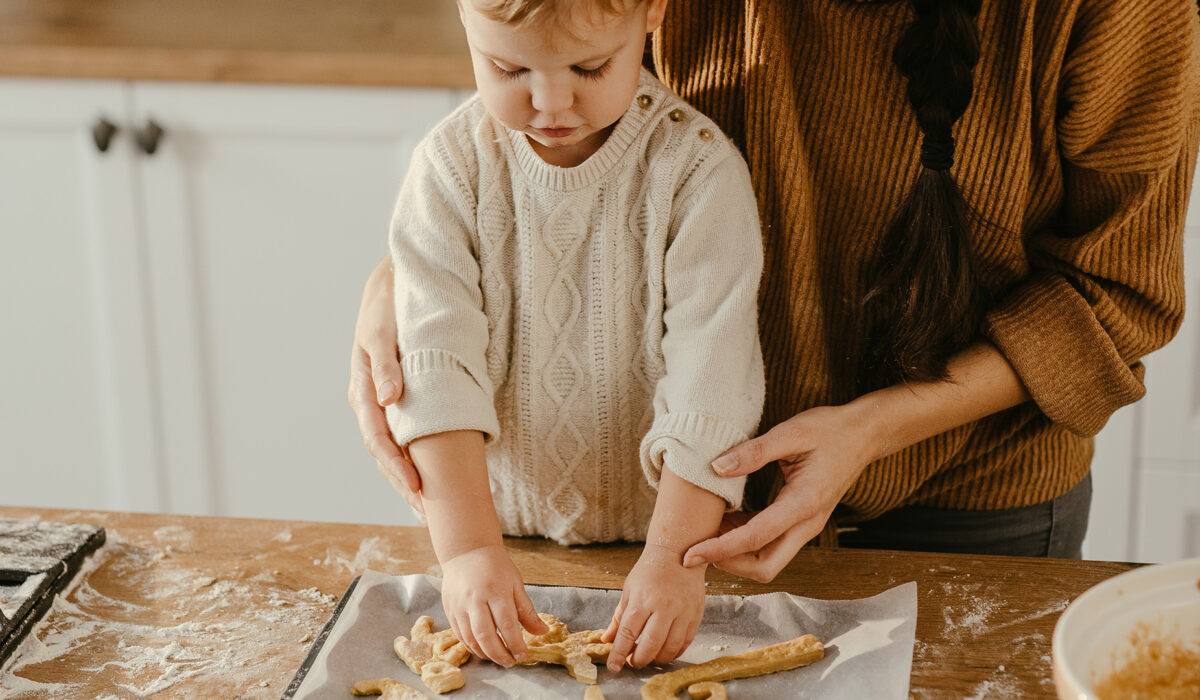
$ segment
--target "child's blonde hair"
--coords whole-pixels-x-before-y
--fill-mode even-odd
[[[518,27],[536,25],[566,25],[574,18],[581,16],[586,19],[590,20],[602,17],[618,15],[639,4],[644,0],[463,0],[471,3],[474,8],[489,19]]]

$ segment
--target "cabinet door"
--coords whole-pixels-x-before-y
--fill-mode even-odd
[[[127,110],[128,87],[114,82],[0,79],[0,299],[0,395],[0,503],[34,506],[152,510],[161,508],[157,453],[157,414],[152,404],[151,363],[143,301],[144,259],[140,253],[130,182],[133,157],[128,136],[118,130],[106,153],[99,152],[90,128],[103,116],[119,128]]]
[[[135,124],[152,120],[165,130],[157,152],[138,163],[152,265],[153,313],[160,361],[170,509],[245,516],[412,524],[408,506],[390,488],[365,450],[346,398],[349,358],[355,319],[366,275],[387,252],[387,229],[395,194],[417,140],[455,105],[458,98],[452,91],[354,88],[137,84],[134,95]]]
[[[1142,467],[1137,491],[1139,504],[1137,561],[1167,561],[1200,556],[1200,315],[1196,312],[1200,301],[1200,174],[1193,187],[1188,220],[1188,235],[1185,241],[1185,277],[1188,305],[1180,332],[1170,343],[1147,360],[1147,396],[1143,414],[1141,440]]]

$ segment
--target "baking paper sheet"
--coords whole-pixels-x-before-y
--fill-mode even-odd
[[[779,593],[752,596],[708,595],[704,617],[694,642],[667,670],[791,639],[809,632],[826,644],[825,658],[809,666],[768,676],[725,682],[730,698],[907,698],[916,622],[916,583],[911,581],[866,599],[826,601]],[[397,635],[407,635],[419,615],[431,615],[438,630],[448,626],[440,601],[440,579],[423,575],[394,576],[368,570],[364,572],[319,654],[294,697],[305,700],[351,698],[350,687],[359,680],[389,676],[437,698],[394,654],[392,644]],[[467,685],[445,698],[582,698],[585,687],[559,666],[520,666],[508,669],[474,658],[463,667]],[[528,585],[527,590],[538,612],[558,615],[573,631],[606,627],[619,600],[621,591]],[[640,698],[641,684],[663,668],[629,669],[615,675],[599,664],[599,682],[608,700]]]

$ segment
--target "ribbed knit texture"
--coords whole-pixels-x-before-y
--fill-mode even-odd
[[[662,468],[722,497],[733,507],[740,506],[745,478],[719,478],[709,465],[717,455],[754,434],[762,409],[764,382],[755,311],[763,257],[755,201],[744,160],[712,121],[698,114],[644,70],[636,99],[598,151],[576,168],[545,164],[522,133],[508,131],[488,116],[477,96],[442,122],[418,146],[397,202],[390,239],[395,271],[399,343],[407,391],[387,416],[399,444],[446,430],[478,430],[486,433],[489,477],[503,532],[510,535],[545,535],[565,544],[645,539]]]
[[[975,71],[974,98],[954,130],[957,147],[952,171],[967,201],[985,221],[973,234],[983,268],[979,283],[992,300],[984,333],[1013,364],[1035,401],[927,440],[868,466],[835,515],[844,521],[867,519],[904,504],[992,510],[1034,504],[1060,496],[1081,480],[1090,466],[1092,439],[1114,410],[1144,395],[1142,356],[1165,344],[1177,330],[1183,313],[1182,231],[1197,147],[1200,68],[1195,0],[984,0],[979,17],[982,57]],[[834,0],[708,0],[698,3],[672,3],[654,45],[656,69],[665,82],[721,125],[747,156],[763,223],[766,260],[759,313],[768,389],[762,431],[810,407],[843,403],[855,397],[856,364],[869,323],[858,304],[871,280],[864,279],[888,224],[918,175],[921,135],[890,51],[914,14],[908,3]],[[753,480],[746,498],[762,503],[771,484],[769,478]]]

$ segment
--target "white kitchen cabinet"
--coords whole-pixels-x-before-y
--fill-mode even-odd
[[[78,83],[59,81],[0,81],[0,180],[4,185],[3,294],[24,303],[6,305],[4,444],[0,445],[0,500],[4,503],[392,523],[413,521],[366,453],[344,396],[355,312],[366,274],[387,251],[386,231],[395,193],[417,139],[464,97],[455,91],[148,83]],[[107,154],[90,143],[91,122],[102,112],[121,129]],[[164,130],[153,155],[142,152],[132,137],[152,121]]]
[[[127,112],[129,92],[116,82],[0,80],[0,300],[0,395],[0,503],[23,505],[151,510],[162,505],[157,437],[158,421],[146,310],[145,261],[132,207],[134,158],[118,136],[106,153],[99,152],[90,135],[91,126],[103,117],[118,123]]]
[[[1146,357],[1146,398],[1117,412],[1097,438],[1093,469],[1095,489],[1088,537],[1084,547],[1085,558],[1157,562],[1200,556],[1200,313],[1196,313],[1200,298],[1200,175],[1194,184],[1188,213],[1184,252],[1185,283],[1188,305],[1181,328],[1170,344]]]

